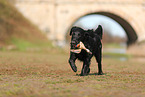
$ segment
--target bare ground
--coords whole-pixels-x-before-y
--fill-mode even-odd
[[[96,62],[93,58],[91,65],[91,71],[90,75],[86,76],[83,77],[78,75],[79,74],[81,70],[82,64],[81,62],[77,61],[78,72],[74,73],[71,69],[68,63],[69,54],[60,53],[38,52],[0,52],[0,97],[96,97],[100,96],[101,97],[144,97],[145,93],[145,65],[144,61],[141,61],[133,59],[129,59],[126,61],[120,61],[117,59],[111,59],[103,58],[103,67],[104,75],[97,75],[97,67]]]

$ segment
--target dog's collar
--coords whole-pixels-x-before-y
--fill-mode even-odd
[[[84,46],[83,42],[79,41],[81,42],[75,46],[79,48],[77,49],[72,49],[69,51],[76,53],[80,53],[82,49],[83,49],[89,53],[90,54],[92,54],[92,52]]]

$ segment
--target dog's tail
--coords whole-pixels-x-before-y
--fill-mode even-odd
[[[101,40],[102,39],[103,31],[103,29],[101,25],[98,25],[98,27],[95,31],[96,34],[100,36]]]

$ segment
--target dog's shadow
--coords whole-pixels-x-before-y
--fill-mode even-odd
[[[98,76],[96,75],[100,76],[99,75],[98,73],[89,73],[90,74],[84,76],[88,76],[95,75]],[[76,74],[76,76],[83,76],[80,74]],[[108,73],[104,73],[101,75],[106,75]]]

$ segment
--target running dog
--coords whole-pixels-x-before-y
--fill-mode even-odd
[[[70,54],[69,63],[71,67],[74,72],[77,72],[77,68],[75,64],[76,59],[77,59],[83,62],[83,66],[81,72],[81,74],[79,75],[83,76],[88,75],[90,72],[90,62],[92,57],[95,56],[96,60],[98,64],[98,75],[102,75],[103,74],[102,69],[102,62],[101,64],[102,56],[102,46],[101,39],[102,41],[103,30],[101,25],[99,25],[97,29],[95,31],[91,30],[85,30],[79,27],[72,27],[70,32],[71,40],[70,47],[71,45],[70,50]]]

